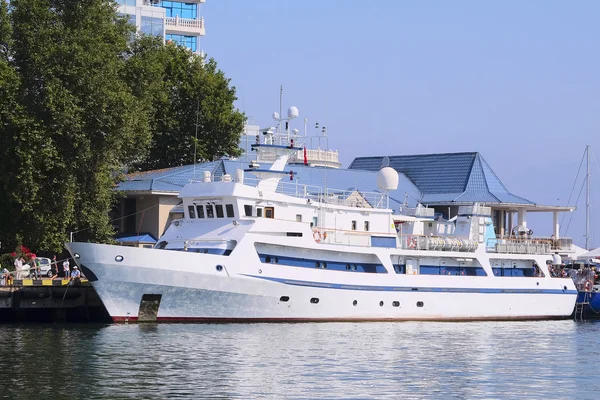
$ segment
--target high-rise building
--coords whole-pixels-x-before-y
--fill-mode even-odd
[[[200,43],[200,37],[205,35],[204,19],[200,15],[200,4],[205,3],[205,0],[168,1],[164,0],[116,0],[119,5],[118,12],[128,15],[130,20],[137,28],[138,32],[161,37],[166,41],[171,41],[188,48],[197,54],[201,54]]]

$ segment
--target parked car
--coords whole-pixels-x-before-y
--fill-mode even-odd
[[[35,259],[39,260],[40,270],[40,277],[53,277],[52,265],[52,261],[50,258],[38,257]],[[35,263],[32,261],[25,267],[30,268],[29,271],[23,271],[23,277],[35,277],[34,267],[30,266]],[[56,266],[53,267],[56,269]]]

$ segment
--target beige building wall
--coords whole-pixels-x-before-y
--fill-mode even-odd
[[[136,230],[141,233],[148,232],[158,239],[164,232],[169,215],[169,211],[181,201],[174,195],[145,195],[136,197],[136,208],[139,213],[136,217]]]

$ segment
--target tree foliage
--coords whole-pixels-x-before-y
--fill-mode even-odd
[[[10,0],[0,0],[0,239],[6,248],[25,241],[38,250],[61,250],[71,231],[79,231],[75,240],[110,241],[114,232],[108,215],[116,195],[114,188],[126,165],[156,168],[191,162],[198,100],[200,104],[198,155],[203,158],[235,153],[244,117],[234,109],[235,91],[212,60],[205,65],[186,50],[149,38],[132,40],[135,30],[124,17],[117,15],[114,2],[107,0]]]
[[[192,55],[190,51],[182,47],[168,43],[165,46],[159,38],[141,36],[132,46],[126,69],[127,79],[137,96],[145,99],[153,114],[151,121],[152,142],[146,157],[134,163],[133,167],[143,170],[164,168],[194,163],[194,154],[197,160],[208,160],[226,155],[234,156],[239,155],[239,141],[245,120],[245,116],[234,108],[233,104],[236,99],[235,88],[229,86],[230,81],[218,67],[212,58],[205,63],[203,59]]]

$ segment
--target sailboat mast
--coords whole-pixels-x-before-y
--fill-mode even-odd
[[[590,190],[591,178],[590,157],[591,145],[586,145],[587,163],[586,188],[586,228],[585,238],[586,236],[585,244],[586,250],[590,251],[589,247],[590,235]]]

